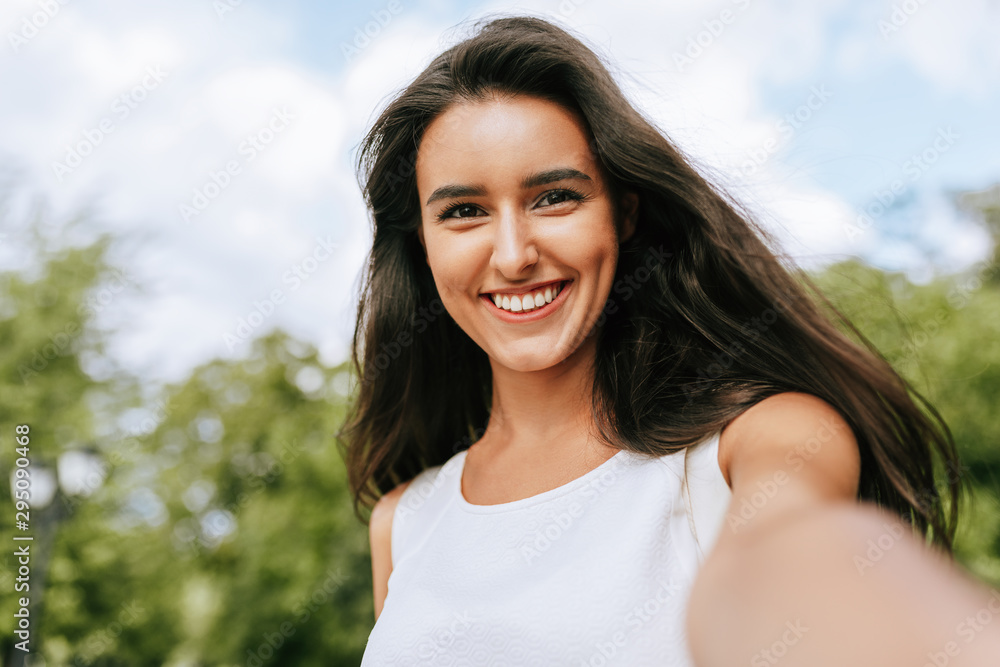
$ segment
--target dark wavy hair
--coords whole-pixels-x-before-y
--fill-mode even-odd
[[[358,382],[352,408],[339,436],[357,516],[391,488],[471,445],[485,430],[491,404],[491,371],[487,356],[444,311],[416,232],[421,222],[415,175],[416,155],[426,126],[452,105],[496,95],[525,95],[548,99],[582,115],[590,133],[592,149],[613,193],[636,192],[639,204],[635,233],[620,246],[615,286],[598,323],[592,402],[601,436],[619,448],[655,455],[677,452],[718,431],[752,405],[780,391],[804,392],[826,400],[844,416],[858,441],[862,462],[858,497],[895,512],[951,555],[963,480],[948,474],[949,513],[935,482],[934,450],[950,472],[960,469],[953,437],[941,416],[818,290],[802,271],[784,266],[770,249],[771,239],[741,208],[703,178],[674,145],[630,104],[599,57],[576,37],[549,22],[534,17],[500,17],[478,25],[474,35],[440,54],[383,110],[359,146],[358,175],[374,221],[374,236],[358,307],[352,354]],[[835,321],[849,330],[857,342],[838,330]]]

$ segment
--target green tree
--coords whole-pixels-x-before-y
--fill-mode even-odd
[[[34,271],[0,273],[0,341],[4,346],[0,384],[0,457],[6,475],[14,461],[14,424],[30,424],[32,466],[53,468],[66,451],[87,452],[99,462],[94,475],[76,494],[61,490],[44,514],[32,512],[32,527],[47,525],[47,543],[35,542],[32,565],[32,646],[52,665],[233,664],[358,664],[372,623],[371,581],[366,528],[354,517],[346,488],[346,472],[333,438],[342,420],[350,373],[321,365],[314,349],[278,332],[254,341],[247,359],[210,362],[144,404],[145,383],[116,369],[104,350],[110,331],[100,329],[100,316],[121,294],[121,273],[107,264],[111,239],[99,238],[84,247],[58,248],[53,240],[36,233],[16,241],[32,250]],[[4,655],[12,656],[15,598],[5,595],[0,607]],[[1,585],[11,591],[16,564],[6,549]],[[12,512],[3,512],[0,521],[4,541],[10,545]],[[12,501],[6,481],[0,496],[5,503]]]
[[[182,565],[179,594],[186,636],[175,657],[199,658],[207,664],[294,665],[356,664],[360,659],[372,619],[371,580],[366,531],[353,516],[346,488],[346,471],[332,438],[343,418],[348,371],[323,367],[314,349],[277,332],[255,342],[251,357],[239,363],[216,361],[196,370],[188,381],[170,391],[166,418],[151,439],[152,449],[170,458],[161,464],[156,490],[166,501],[173,529],[169,548]]]
[[[353,380],[348,365],[324,366],[314,348],[278,331],[250,342],[246,359],[214,360],[194,370],[185,381],[150,393],[150,381],[120,372],[105,351],[110,331],[101,328],[102,317],[135,284],[107,261],[114,241],[103,236],[82,247],[60,247],[53,238],[36,233],[8,240],[32,252],[31,270],[0,272],[0,458],[5,476],[0,501],[12,502],[6,478],[14,460],[14,424],[30,424],[32,466],[52,468],[66,452],[84,452],[100,463],[83,489],[62,490],[44,513],[32,513],[32,527],[47,527],[47,537],[36,544],[32,583],[34,639],[49,665],[358,665],[373,621],[367,528],[355,518],[346,485],[346,473],[334,436],[342,424]],[[975,493],[959,530],[956,549],[960,562],[985,581],[1000,586],[1000,421],[994,417],[995,396],[1000,395],[1000,290],[992,263],[921,285],[852,260],[814,274],[817,284],[894,366],[938,407],[952,429]],[[12,656],[14,597],[0,598],[0,650]],[[15,563],[7,549],[0,577],[4,591],[12,589]],[[12,512],[0,513],[3,542],[10,544]],[[992,209],[980,206],[985,221]]]
[[[836,264],[813,277],[820,288],[913,386],[937,408],[952,431],[963,465],[958,471],[939,470],[942,482],[947,475],[958,475],[970,482],[969,502],[961,516],[956,542],[956,557],[970,571],[993,586],[1000,586],[1000,421],[996,416],[996,398],[1000,392],[1000,284],[993,279],[995,266],[987,261],[961,274],[942,276],[922,285],[912,283],[902,274],[887,273],[855,261]]]

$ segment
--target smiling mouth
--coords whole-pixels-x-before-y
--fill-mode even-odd
[[[482,298],[492,302],[499,309],[509,313],[524,313],[533,312],[543,309],[553,301],[570,281],[559,281],[540,288],[519,294],[499,293],[484,293]]]

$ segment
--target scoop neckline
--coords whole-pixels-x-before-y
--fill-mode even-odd
[[[486,514],[517,510],[557,498],[570,492],[603,473],[609,468],[624,460],[628,454],[628,450],[621,449],[601,464],[580,476],[552,489],[524,498],[508,502],[488,505],[479,505],[470,503],[466,500],[462,491],[462,481],[467,454],[469,450],[465,449],[459,455],[461,459],[455,479],[455,496],[457,505],[465,511],[472,513]]]

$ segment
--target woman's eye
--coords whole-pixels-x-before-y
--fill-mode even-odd
[[[477,206],[465,204],[457,206],[446,211],[442,214],[441,218],[451,218],[474,217],[479,209]]]
[[[569,201],[578,201],[581,197],[573,192],[565,190],[555,190],[545,194],[539,202],[539,206],[554,205]]]

